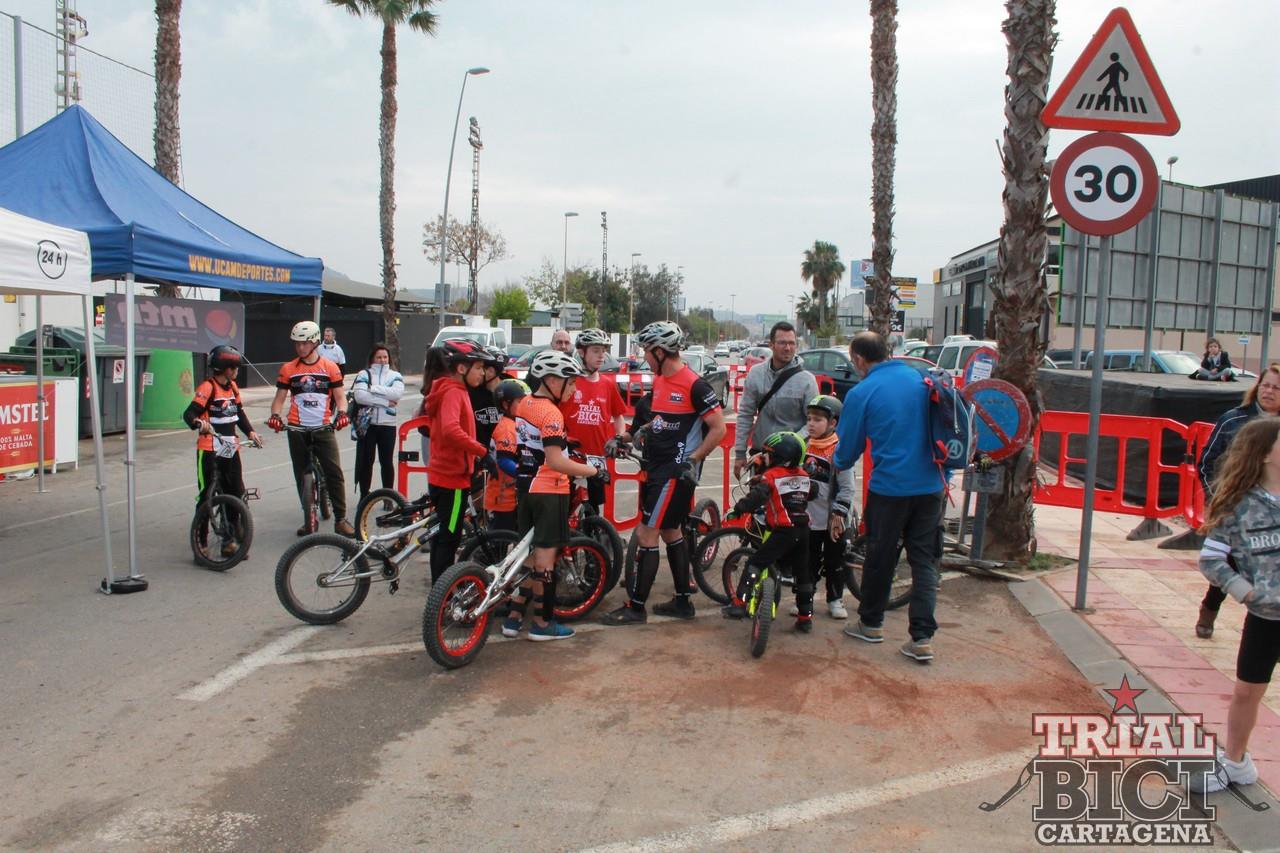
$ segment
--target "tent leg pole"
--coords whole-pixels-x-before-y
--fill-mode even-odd
[[[45,434],[45,427],[47,416],[44,377],[44,358],[43,335],[42,296],[37,295],[35,299],[36,303],[36,352],[37,364],[36,368],[37,432],[36,438],[37,460],[36,468],[38,492],[43,494],[47,491],[45,483],[45,461],[46,457]]]
[[[129,577],[113,582],[109,591],[117,594],[144,591],[149,584],[138,571],[137,539],[136,452],[136,402],[137,396],[135,360],[135,283],[133,274],[129,272],[126,276],[126,352],[125,381],[126,403],[126,474],[129,568]]]
[[[313,298],[313,320],[318,326],[321,318],[321,308],[322,296],[317,296]]]
[[[104,556],[107,575],[103,582],[104,591],[108,591],[116,579],[114,575],[105,480],[105,465],[103,455],[99,393],[97,382],[97,364],[94,346],[91,296],[85,294],[82,298],[86,348],[85,375],[88,381],[89,400],[94,447],[97,489],[103,537]]]

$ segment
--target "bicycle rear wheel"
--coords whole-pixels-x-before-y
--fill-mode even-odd
[[[764,577],[756,587],[750,647],[751,655],[756,658],[762,657],[766,649],[771,628],[776,614],[777,600],[779,593],[777,582],[771,577]]]
[[[314,470],[314,481],[316,484],[316,502],[319,508],[320,515],[325,521],[330,520],[332,516],[330,498],[327,482],[324,478],[322,473],[317,466]]]
[[[866,550],[866,535],[860,535],[848,541],[842,562],[845,586],[857,600],[862,601],[863,577],[863,566]],[[893,571],[894,575],[891,583],[887,610],[900,609],[911,600],[912,582],[909,567],[902,565],[900,558]]]
[[[483,600],[489,584],[488,574],[480,564],[468,561],[451,566],[432,587],[425,605],[422,627],[424,645],[433,660],[444,668],[455,669],[467,665],[473,661],[487,642],[489,611],[469,620],[466,614]]]
[[[275,582],[278,598],[287,611],[302,621],[317,625],[337,623],[356,611],[366,598],[370,585],[369,577],[353,577],[371,571],[365,558],[361,557],[348,569],[342,578],[334,580],[332,576],[358,553],[360,545],[354,540],[335,534],[314,534],[295,543],[285,551],[277,564]]]
[[[700,589],[711,599],[720,604],[728,604],[736,588],[736,574],[731,578],[727,566],[727,560],[732,553],[743,548],[755,549],[760,541],[743,527],[723,527],[701,538],[691,563],[694,579]]]
[[[499,563],[522,538],[514,531],[502,530],[482,530],[472,537],[463,541],[459,549],[458,558],[459,562],[474,561],[486,567]]]
[[[691,556],[695,553],[699,543],[704,537],[718,529],[722,521],[719,505],[712,498],[705,498],[696,503],[685,526],[685,539],[689,546]]]
[[[621,537],[615,527],[600,515],[584,515],[581,520],[581,532],[599,543],[609,559],[605,583],[605,592],[616,586],[623,571],[624,547]]]
[[[217,571],[226,571],[238,564],[247,556],[253,538],[253,527],[252,520],[245,502],[230,494],[218,494],[199,504],[190,529],[190,541],[194,560],[198,565]]]
[[[598,606],[607,589],[608,557],[598,541],[589,536],[575,536],[570,539],[569,545],[559,551],[556,563],[557,590],[555,615],[558,620],[565,622],[583,618]]]
[[[405,517],[404,511],[409,502],[395,489],[382,488],[368,492],[359,502],[356,509],[355,526],[357,537],[360,541],[368,541],[372,536],[384,535],[405,526],[410,523],[410,519]],[[393,546],[398,549],[403,546],[404,542],[398,541]]]
[[[309,471],[303,474],[301,489],[304,517],[304,526],[308,534],[315,534],[319,528],[319,492],[314,473]]]

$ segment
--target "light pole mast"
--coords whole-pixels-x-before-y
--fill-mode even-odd
[[[443,211],[440,229],[440,255],[438,292],[436,296],[437,310],[442,312],[446,306],[442,303],[447,301],[444,297],[447,290],[446,273],[448,206],[453,159],[458,127],[467,78],[489,73],[489,69],[484,67],[476,67],[467,70],[464,74],[455,119],[455,123],[451,137],[450,152],[447,169]]]
[[[473,185],[471,215],[471,230],[468,248],[470,252],[468,260],[469,270],[469,313],[474,314],[477,309],[478,299],[478,271],[479,231],[480,225],[478,211],[480,152],[483,148],[478,122],[475,117],[470,117],[469,143],[473,149]]]
[[[634,333],[634,293],[636,265],[636,258],[642,256],[642,253],[631,253],[631,279],[629,289],[630,297],[629,326]]]
[[[561,306],[567,301],[567,231],[569,218],[578,216],[578,212],[564,212],[564,247],[563,262],[562,291]]]

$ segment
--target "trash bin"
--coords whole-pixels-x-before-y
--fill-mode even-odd
[[[82,357],[77,349],[46,347],[44,351],[44,374],[46,378],[61,378],[78,376]],[[0,374],[22,374],[37,375],[35,347],[13,346],[8,353],[0,353]]]
[[[124,374],[125,348],[106,345],[101,329],[95,329],[96,374],[99,386],[100,412],[103,434],[123,433],[127,428]],[[84,333],[82,327],[65,327],[55,326],[52,330],[52,348],[46,348],[46,362],[52,350],[74,350],[77,355],[75,371],[70,374],[82,376],[79,410],[79,433],[82,438],[92,435],[92,419],[89,404],[89,389],[87,377],[80,369],[84,362]],[[144,374],[147,370],[150,357],[150,349],[135,349],[135,381],[136,385],[135,418],[141,415],[144,392]],[[30,350],[31,374],[35,373],[34,346],[35,330],[19,335],[13,348],[20,351],[19,356]],[[0,365],[10,356],[0,354]]]

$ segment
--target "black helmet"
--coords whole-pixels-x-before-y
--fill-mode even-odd
[[[517,401],[530,394],[530,389],[526,383],[518,379],[503,379],[494,389],[495,400],[499,406]]]
[[[810,400],[807,404],[807,409],[818,409],[824,411],[831,420],[836,420],[840,417],[842,410],[842,404],[838,398],[830,395],[818,395]]]
[[[220,345],[213,348],[208,355],[208,370],[215,371],[230,368],[238,368],[242,362],[242,355],[235,347],[228,345]]]
[[[798,467],[806,454],[806,440],[796,432],[780,431],[770,435],[764,443],[764,449],[772,456],[772,465],[787,467]]]
[[[483,347],[483,351],[487,357],[487,363],[495,367],[500,371],[505,368],[508,362],[508,357],[506,351],[494,345],[487,345]]]

